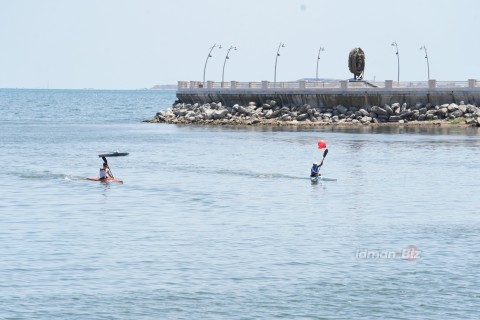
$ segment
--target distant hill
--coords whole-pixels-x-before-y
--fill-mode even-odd
[[[178,86],[175,84],[168,84],[166,85],[156,85],[150,88],[150,90],[177,90]]]

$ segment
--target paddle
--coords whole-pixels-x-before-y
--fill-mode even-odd
[[[324,153],[323,154],[323,158],[321,162],[318,167],[318,171],[319,171],[320,168],[323,164],[325,158],[328,153],[328,149],[325,149]],[[317,177],[321,174],[319,172],[318,172],[316,177]]]
[[[105,156],[102,156],[102,158],[105,164],[107,164],[108,169],[109,169],[111,177],[114,178],[114,176],[108,164],[108,162]]]
[[[324,153],[323,154],[323,158],[320,165],[321,167],[323,164],[323,162],[328,153],[328,149],[325,149]]]

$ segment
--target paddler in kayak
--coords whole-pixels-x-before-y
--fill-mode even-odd
[[[322,175],[319,172],[321,165],[322,167],[323,162],[323,160],[320,164],[320,166],[317,162],[313,162],[312,168],[311,169],[311,173],[310,177],[317,177]]]
[[[113,175],[112,175],[108,165],[108,163],[104,162],[102,167],[100,168],[99,175],[99,179],[104,179],[113,178]]]

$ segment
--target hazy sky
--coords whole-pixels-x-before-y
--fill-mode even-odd
[[[225,80],[250,81],[273,80],[276,50],[280,42],[285,42],[277,67],[277,81],[289,81],[315,76],[318,48],[324,47],[319,65],[319,77],[345,79],[353,77],[347,67],[348,53],[352,48],[361,47],[366,55],[365,79],[380,81],[397,78],[397,59],[392,42],[398,41],[400,56],[400,81],[427,80],[427,66],[421,46],[425,45],[428,51],[431,78],[441,81],[479,79],[480,40],[479,36],[480,0],[370,0],[358,1],[336,0],[170,0],[0,0],[0,88],[69,88],[136,89],[161,84],[171,84],[181,80],[202,80],[204,65],[209,49],[215,42],[224,48],[214,50],[207,66],[206,80],[220,81],[226,50],[230,45],[238,46],[238,51],[231,51],[225,70]]]

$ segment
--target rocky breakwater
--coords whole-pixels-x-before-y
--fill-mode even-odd
[[[480,126],[480,108],[474,105],[461,103],[458,105],[454,103],[439,105],[425,105],[418,103],[414,105],[395,103],[391,105],[359,107],[349,107],[341,105],[332,108],[314,107],[307,104],[300,106],[282,106],[272,99],[260,105],[251,101],[247,107],[236,104],[232,106],[225,106],[220,103],[194,104],[175,103],[173,107],[157,113],[155,117],[145,122],[159,122],[177,124],[214,124],[237,125],[299,125],[304,124],[317,125],[354,124],[361,125],[389,123],[419,123],[433,123],[437,124],[446,123],[465,124],[475,126]]]

